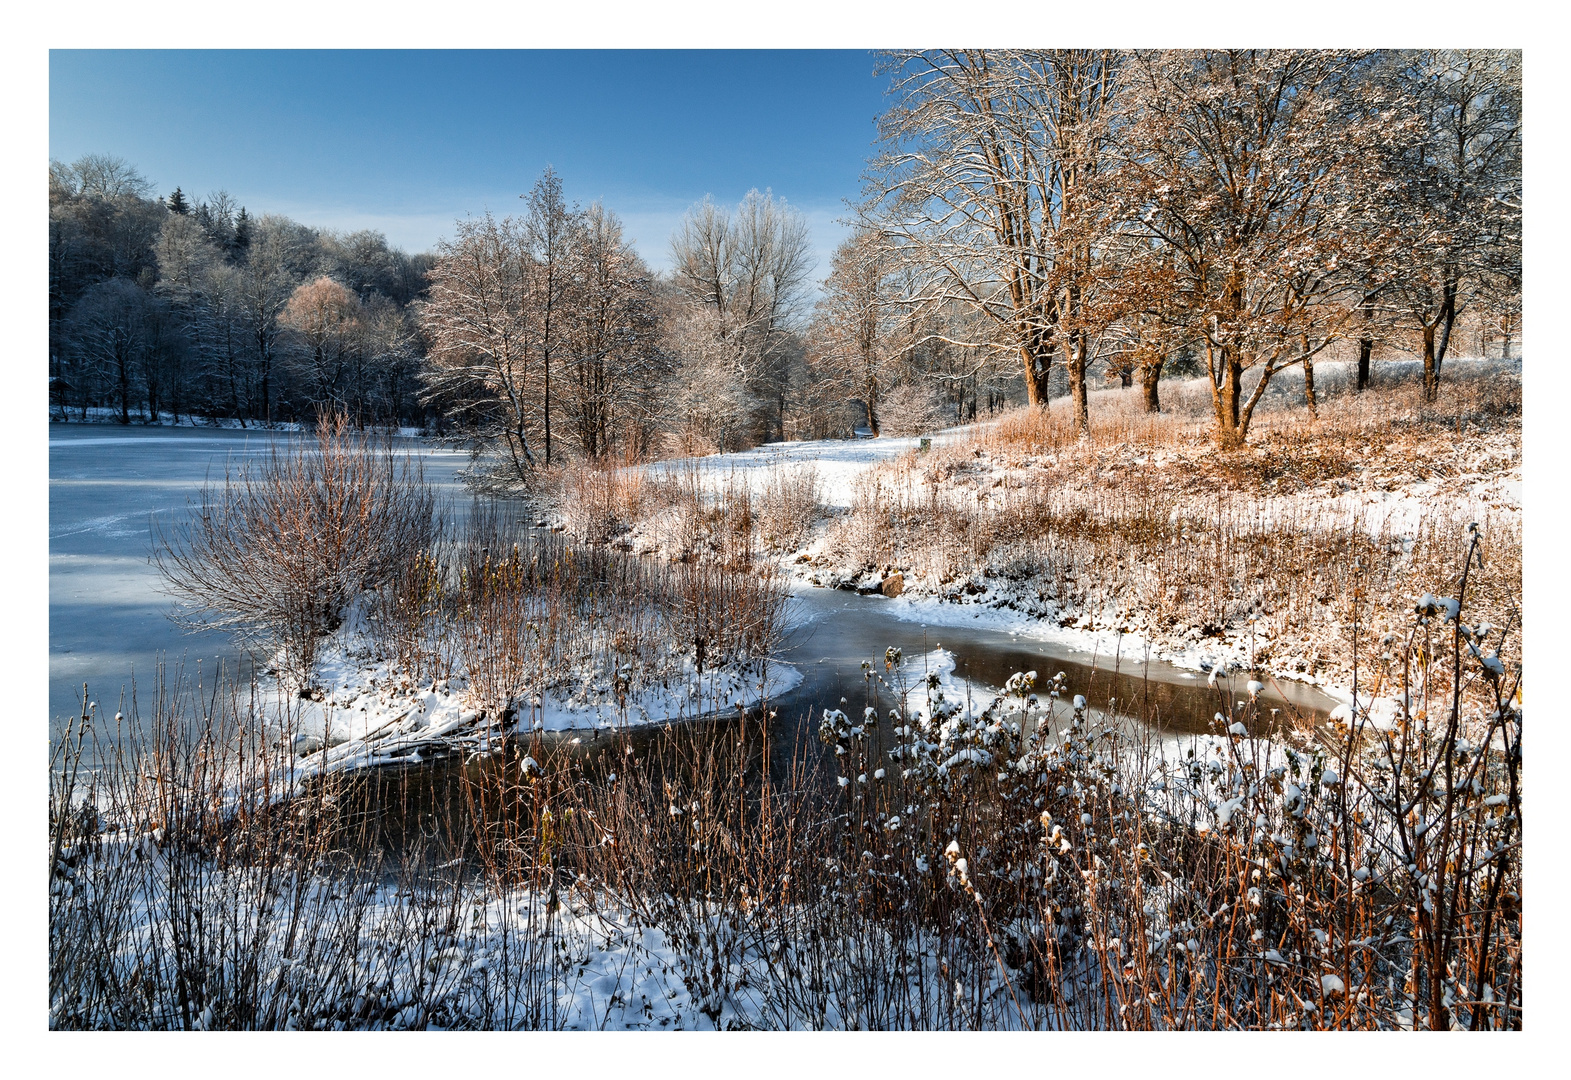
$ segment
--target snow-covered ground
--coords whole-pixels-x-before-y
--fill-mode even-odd
[[[505,716],[487,715],[475,704],[462,677],[414,684],[377,653],[364,636],[344,629],[330,643],[317,667],[316,692],[303,699],[281,691],[272,714],[277,727],[289,733],[307,774],[389,764],[419,764],[432,750],[485,749],[492,740],[507,734],[594,732],[700,718],[744,709],[786,693],[801,683],[803,676],[795,666],[778,662],[757,662],[696,672],[692,656],[683,656],[668,677],[618,690],[613,679],[589,667],[560,675],[551,689],[514,701]]]
[[[1100,499],[1123,484],[1140,499],[1143,485],[1152,485],[1183,514],[1194,514],[1201,525],[1227,500],[1227,512],[1245,530],[1311,529],[1329,536],[1349,529],[1411,549],[1413,539],[1440,520],[1457,527],[1473,520],[1510,533],[1520,528],[1523,496],[1520,429],[1509,423],[1459,423],[1455,433],[1418,422],[1412,404],[1386,390],[1365,399],[1332,396],[1321,407],[1333,424],[1324,443],[1280,442],[1280,435],[1251,437],[1257,465],[1234,466],[1281,478],[1235,488],[1224,480],[1222,494],[1207,494],[1218,482],[1209,439],[1126,446],[1061,447],[1032,454],[992,446],[981,424],[932,436],[932,458],[914,455],[919,439],[894,438],[773,444],[744,452],[661,463],[649,468],[672,476],[695,470],[715,488],[745,480],[757,493],[784,471],[815,469],[829,518],[781,561],[799,588],[827,586],[896,594],[881,607],[893,618],[930,625],[1000,630],[1095,656],[1142,655],[1199,673],[1245,670],[1254,663],[1257,642],[1249,627],[1229,625],[1221,636],[1161,630],[1116,596],[1105,613],[1043,591],[1043,582],[1002,573],[964,589],[895,566],[869,571],[837,549],[836,530],[875,474],[894,491],[933,492],[942,507],[945,497],[974,505],[978,514],[1008,506],[1013,493],[1051,484],[1055,510],[1101,512]],[[1352,697],[1337,671],[1316,672],[1313,645],[1305,652],[1278,647],[1268,666],[1279,677],[1315,685],[1344,703]],[[1520,378],[1521,362],[1452,360],[1445,378],[1488,391],[1484,378]],[[1303,413],[1292,397],[1302,394],[1302,373],[1295,369],[1274,380],[1268,398],[1296,424]],[[1204,379],[1163,385],[1163,395],[1192,409],[1204,390]],[[634,551],[663,552],[664,533],[635,525],[627,542]],[[1129,390],[1093,391],[1092,411],[1129,409]],[[1327,388],[1352,379],[1350,364],[1319,364],[1317,376]],[[1304,471],[1272,469],[1271,454],[1303,455]],[[1416,364],[1382,363],[1382,377],[1416,374]],[[1363,419],[1335,428],[1335,418],[1348,409]],[[955,453],[956,445],[978,439],[972,453]],[[1094,565],[1082,569],[1097,579]]]
[[[874,439],[828,440],[770,443],[745,451],[663,461],[642,467],[653,477],[677,477],[695,471],[705,485],[715,489],[729,483],[747,483],[754,493],[763,491],[777,471],[815,468],[821,483],[823,503],[830,508],[849,508],[852,502],[855,481],[872,468],[919,449],[922,437],[882,437]],[[946,445],[968,438],[979,428],[973,427],[947,429],[928,437],[933,447]]]

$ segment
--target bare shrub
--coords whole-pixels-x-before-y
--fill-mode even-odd
[[[352,600],[406,572],[429,545],[436,528],[435,498],[424,482],[420,466],[394,453],[391,442],[354,431],[343,414],[320,418],[312,440],[274,448],[262,464],[227,468],[222,485],[206,484],[192,513],[170,530],[157,529],[153,556],[179,606],[178,617],[189,625],[229,630],[259,648],[278,652],[281,669],[304,684],[311,680],[320,639],[337,628]]]
[[[579,543],[596,544],[611,542],[644,514],[647,508],[648,484],[644,473],[631,462],[602,459],[582,459],[557,467],[550,481],[542,484],[544,500],[557,510],[562,525],[570,536]]]
[[[811,537],[814,527],[824,514],[823,485],[816,468],[810,465],[792,468],[776,465],[770,471],[757,500],[757,526],[760,544],[764,550],[774,554],[788,553],[802,547]]]
[[[932,384],[916,381],[906,381],[890,390],[885,396],[879,409],[880,434],[890,436],[912,436],[927,433],[944,426],[951,414],[941,392]]]

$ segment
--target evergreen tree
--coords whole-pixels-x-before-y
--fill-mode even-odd
[[[190,211],[190,205],[184,196],[181,188],[177,187],[169,198],[167,204],[168,210],[172,213],[184,215]]]
[[[249,247],[251,238],[250,231],[251,231],[250,220],[246,210],[242,205],[235,219],[234,230],[230,247],[237,256],[243,256]]]

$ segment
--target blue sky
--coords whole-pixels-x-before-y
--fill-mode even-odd
[[[88,152],[115,153],[139,167],[164,195],[178,185],[190,196],[225,188],[253,213],[281,212],[313,226],[381,229],[393,243],[415,252],[431,247],[465,213],[512,213],[548,162],[562,175],[569,200],[600,200],[618,213],[644,257],[657,269],[665,266],[668,237],[686,207],[706,196],[733,204],[751,188],[770,189],[808,214],[823,273],[844,229],[834,223],[857,193],[887,81],[873,76],[876,57],[864,51],[91,51],[51,51],[49,63],[49,156],[68,161]]]

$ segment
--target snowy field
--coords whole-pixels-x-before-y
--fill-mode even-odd
[[[642,467],[653,477],[678,477],[694,471],[708,487],[718,488],[728,483],[746,482],[755,493],[763,491],[773,473],[814,467],[822,484],[822,497],[829,508],[849,508],[852,502],[855,481],[872,468],[919,449],[922,437],[882,437],[874,439],[818,440],[766,444],[750,450],[692,458],[673,459]],[[926,438],[936,447],[963,441],[978,430],[977,426],[947,429]]]

